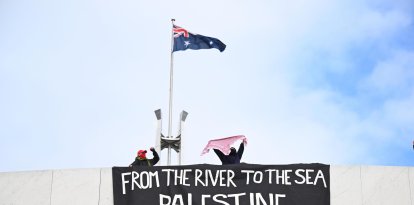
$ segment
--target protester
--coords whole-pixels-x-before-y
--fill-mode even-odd
[[[208,153],[210,149],[213,149],[221,161],[223,165],[228,164],[239,164],[243,154],[244,150],[244,146],[247,145],[247,138],[243,135],[237,135],[235,136],[234,136],[222,138],[210,140],[209,141],[203,150],[201,154],[202,155]],[[243,140],[239,147],[238,151],[233,147],[230,146],[239,140]]]
[[[153,158],[154,159],[147,159],[146,156],[147,151],[145,150],[139,150],[137,153],[137,157],[136,157],[134,162],[130,165],[130,167],[135,166],[154,166],[159,160],[160,159],[158,154],[152,146],[150,149],[151,152],[152,150]]]
[[[217,149],[213,149],[221,161],[223,165],[230,164],[239,164],[243,154],[244,150],[244,142],[241,142],[238,151],[233,147],[230,148],[230,154],[226,155],[221,152],[221,151]]]

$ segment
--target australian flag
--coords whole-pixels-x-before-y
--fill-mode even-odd
[[[219,50],[222,52],[226,49],[226,45],[216,38],[200,35],[191,33],[186,30],[186,29],[173,25],[173,31],[174,39],[173,52],[176,51],[191,49],[195,50],[202,49],[206,49],[215,48]]]

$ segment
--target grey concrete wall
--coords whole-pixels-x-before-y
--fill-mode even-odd
[[[42,171],[0,173],[0,205],[113,205],[112,180],[112,175],[111,168],[103,168],[99,169],[85,169]],[[362,166],[331,166],[331,205],[414,205],[414,168],[406,167]]]
[[[0,205],[113,205],[112,180],[112,172],[111,168],[104,168],[100,169],[83,169],[65,170],[43,171],[24,172],[4,173],[0,173]]]
[[[414,168],[406,167],[367,166],[331,166],[331,204],[334,205],[414,205]]]

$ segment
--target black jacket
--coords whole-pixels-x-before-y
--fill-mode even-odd
[[[244,143],[242,142],[237,152],[233,151],[228,155],[223,154],[220,150],[214,149],[214,151],[220,159],[223,165],[228,164],[239,164],[243,154],[244,150]]]
[[[135,161],[129,166],[154,166],[159,160],[160,159],[158,154],[155,150],[151,150],[153,154],[153,159],[140,159],[137,157],[136,156]]]

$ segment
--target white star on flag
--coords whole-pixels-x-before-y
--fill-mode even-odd
[[[210,41],[210,45],[214,44],[212,43],[214,42]]]
[[[187,48],[190,44],[190,42],[188,41],[184,41],[184,44]]]

